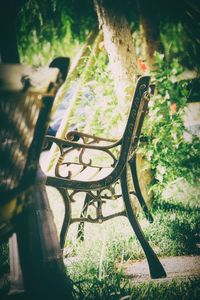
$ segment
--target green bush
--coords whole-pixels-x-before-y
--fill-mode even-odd
[[[194,183],[199,178],[200,172],[198,161],[200,146],[200,142],[198,136],[193,136],[190,142],[184,139],[184,135],[185,129],[183,121],[184,109],[187,103],[187,97],[188,93],[186,81],[178,81],[179,75],[183,72],[183,68],[179,64],[177,58],[170,62],[165,59],[164,55],[158,54],[156,56],[156,71],[154,72],[156,87],[156,94],[153,96],[149,106],[149,115],[146,120],[144,133],[148,138],[148,143],[142,146],[141,151],[151,163],[151,167],[153,172],[152,190],[154,191],[155,196],[160,197],[165,186],[170,182],[180,177],[184,178],[189,182]]]

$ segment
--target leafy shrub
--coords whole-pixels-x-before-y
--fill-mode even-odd
[[[142,151],[149,161],[150,161],[154,176],[154,180],[152,182],[152,189],[156,196],[160,196],[167,183],[174,180],[179,177],[185,178],[188,181],[194,183],[200,175],[200,169],[198,163],[198,158],[200,147],[199,137],[193,136],[191,141],[186,141],[184,137],[185,128],[183,121],[184,109],[187,103],[187,94],[188,96],[187,83],[184,81],[178,81],[179,75],[184,71],[176,59],[169,63],[162,54],[156,54],[156,70],[154,73],[156,85],[156,93],[150,102],[149,116],[146,120],[146,124],[144,133],[148,138],[148,144],[142,146]]]

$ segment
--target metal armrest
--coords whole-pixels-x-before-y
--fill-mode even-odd
[[[101,150],[103,151],[114,148],[120,145],[121,143],[121,139],[116,141],[115,143],[108,145],[100,146],[102,145],[94,145],[82,143],[75,142],[68,140],[66,140],[58,138],[51,136],[46,135],[45,138],[45,143],[47,142],[51,142],[56,143],[59,148],[60,148],[62,154],[63,148],[69,147],[67,148],[76,148],[80,149],[81,148],[97,150]]]
[[[85,145],[86,144],[94,144],[94,143],[98,144],[100,142],[106,142],[115,143],[119,140],[114,139],[110,139],[101,137],[93,136],[95,135],[87,134],[82,132],[74,131],[70,131],[65,135],[65,139],[68,141],[74,141],[74,139],[82,139]]]

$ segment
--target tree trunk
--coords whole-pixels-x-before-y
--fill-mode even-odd
[[[116,6],[115,1],[109,5],[104,4],[104,1],[98,0],[94,0],[94,3],[98,18],[100,27],[103,31],[104,37],[104,45],[109,57],[109,63],[114,83],[116,95],[118,99],[119,103],[123,104],[125,100],[131,96],[133,92],[136,75],[138,74],[138,70],[136,60],[136,53],[130,28],[125,16],[122,12],[118,10]]]
[[[155,51],[160,52],[164,52],[163,47],[160,38],[159,24],[158,21],[156,8],[152,2],[153,1],[143,0],[138,0],[138,8],[140,15],[141,34],[142,36],[142,45],[144,45],[144,51],[143,51],[146,57],[148,66],[152,69],[154,68],[154,53]]]
[[[115,88],[115,92],[118,99],[119,106],[122,108],[120,111],[124,111],[123,107],[126,100],[131,99],[134,90],[135,84],[135,80],[139,72],[137,63],[136,52],[134,45],[133,36],[132,38],[130,27],[124,14],[123,13],[123,5],[118,6],[115,1],[110,1],[110,4],[105,4],[106,1],[98,0],[94,0],[94,3],[98,18],[100,27],[103,31],[104,37],[104,45],[109,57],[109,62],[110,68],[113,78]],[[144,160],[138,155],[137,163],[138,175],[140,179],[141,188],[143,195],[147,201],[151,203],[152,195],[148,193],[148,189],[147,184],[149,184],[151,180],[150,171],[146,170],[144,171]]]
[[[141,46],[143,47],[142,51],[146,60],[147,60],[147,64],[150,70],[155,69],[155,59],[154,55],[155,51],[163,53],[164,51],[163,46],[160,39],[160,34],[158,16],[158,11],[156,5],[153,1],[143,0],[137,0],[139,15],[140,13],[140,22],[141,42]],[[152,180],[152,173],[150,167],[145,158],[138,154],[137,158],[137,162],[138,172],[140,180],[142,193],[147,202],[152,203],[153,193],[149,193],[149,189],[147,188],[150,184]]]

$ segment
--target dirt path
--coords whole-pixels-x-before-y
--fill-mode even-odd
[[[200,277],[200,256],[175,256],[177,257],[173,257],[161,258],[160,260],[164,267],[167,274],[167,278],[158,280],[169,280],[175,278]],[[135,281],[141,282],[151,280],[148,267],[146,260],[142,260],[134,263],[130,263],[124,266],[125,268],[125,272],[127,276],[131,278]]]

